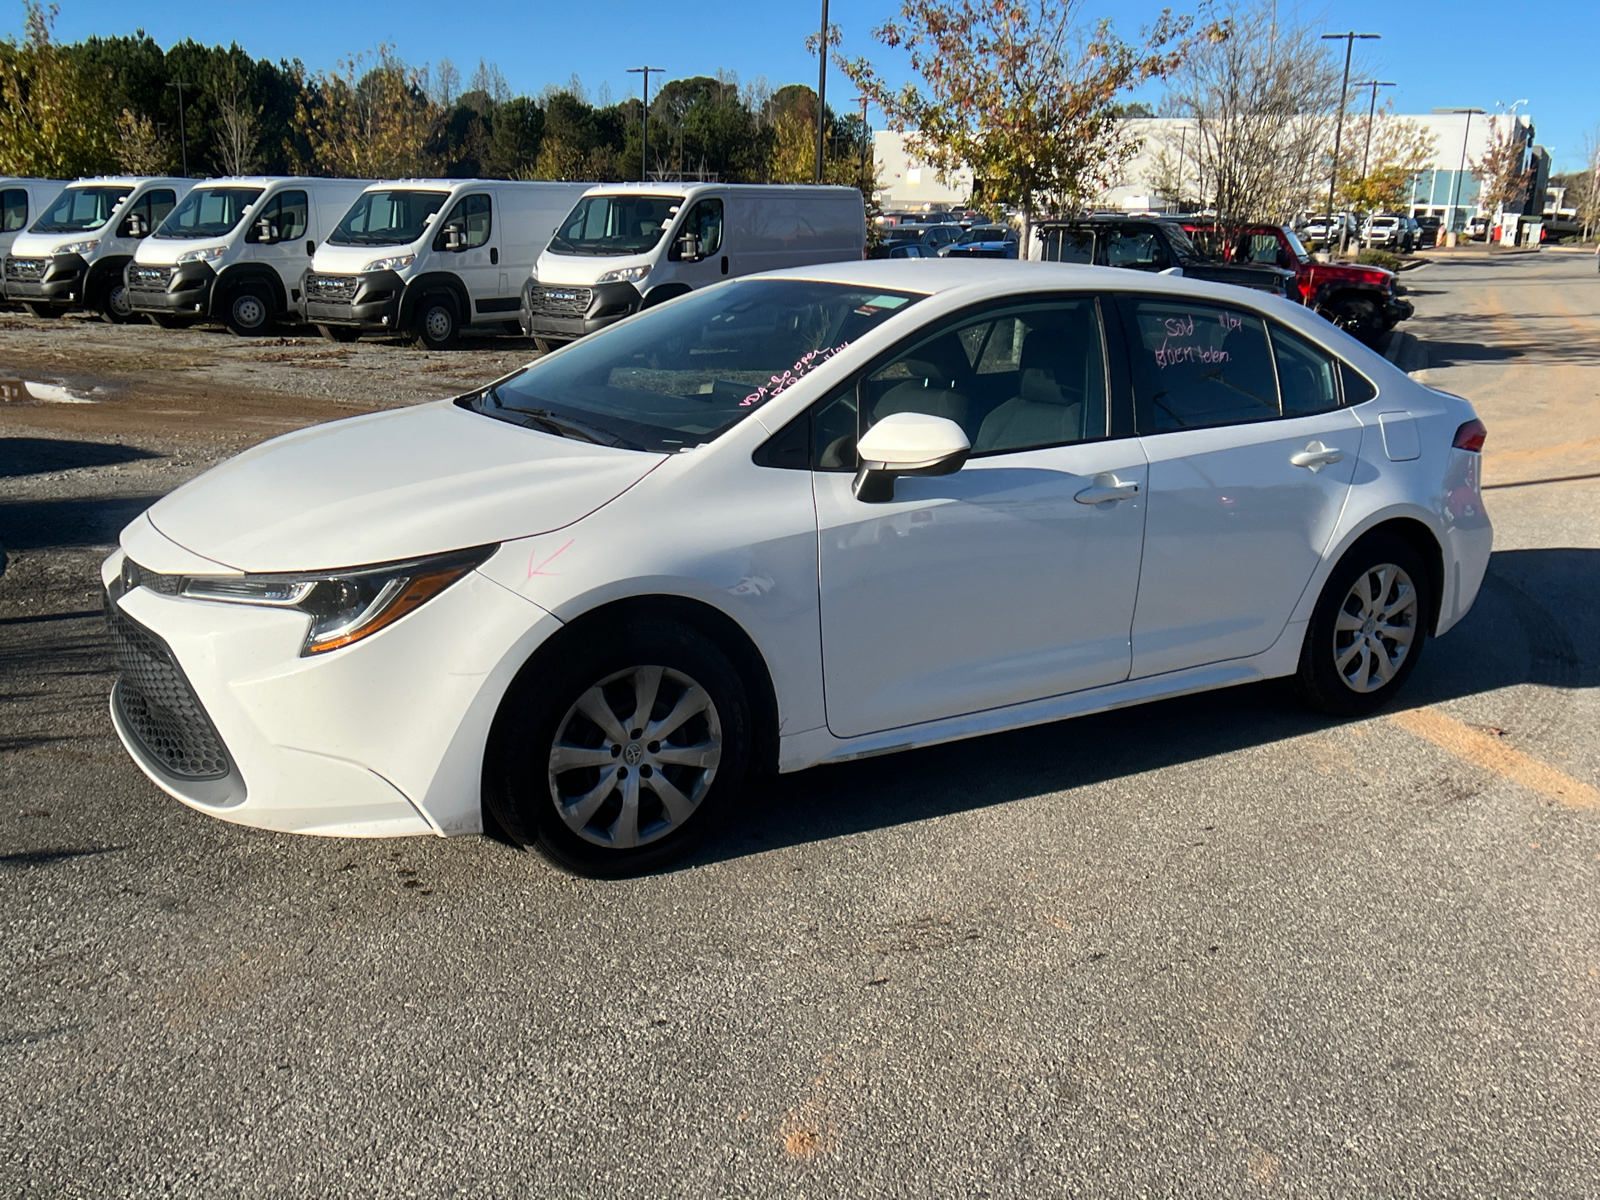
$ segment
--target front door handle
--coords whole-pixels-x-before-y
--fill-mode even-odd
[[[1103,473],[1095,476],[1092,485],[1076,493],[1074,498],[1077,502],[1088,505],[1106,504],[1134,497],[1138,494],[1139,486],[1136,482],[1124,482],[1119,480],[1114,473]]]
[[[1318,471],[1324,466],[1340,462],[1343,457],[1342,451],[1335,447],[1327,447],[1319,440],[1314,440],[1307,445],[1305,449],[1292,455],[1289,460],[1292,465],[1309,469],[1314,473]]]

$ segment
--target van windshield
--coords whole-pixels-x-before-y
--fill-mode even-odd
[[[406,189],[364,191],[327,239],[329,243],[341,245],[392,246],[409,245],[421,237],[448,197],[449,192]]]
[[[69,188],[63,191],[51,206],[34,224],[31,231],[37,233],[69,233],[98,229],[106,223],[118,206],[133,190],[132,186]]]
[[[917,294],[811,280],[751,278],[695,292],[592,336],[458,401],[461,406],[504,421],[584,441],[658,453],[671,453],[714,440],[921,296]]]
[[[582,198],[553,236],[548,249],[555,254],[614,256],[638,254],[653,248],[673,221],[684,201],[682,197],[637,195],[591,195]]]
[[[152,236],[161,239],[193,239],[222,236],[235,229],[263,190],[259,188],[196,188],[171,212]]]

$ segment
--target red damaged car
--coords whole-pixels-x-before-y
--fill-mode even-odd
[[[1180,223],[1199,248],[1222,261],[1274,265],[1294,271],[1301,301],[1370,347],[1387,331],[1414,314],[1414,305],[1397,294],[1395,273],[1373,266],[1315,262],[1293,231],[1287,227],[1263,224],[1243,226],[1227,246],[1212,222],[1189,220]]]

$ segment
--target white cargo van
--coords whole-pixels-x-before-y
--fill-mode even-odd
[[[301,281],[321,241],[371,181],[292,177],[236,177],[209,180],[195,187],[139,248],[125,274],[131,308],[169,326],[207,317],[220,318],[236,334],[246,336],[268,332],[279,317],[299,314]]]
[[[555,226],[588,188],[585,184],[483,180],[405,180],[372,185],[357,200],[322,245],[304,282],[303,316],[332,340],[350,341],[367,332],[405,335],[430,350],[450,346],[463,325],[489,326],[517,330],[518,292]]]
[[[85,307],[116,324],[131,318],[122,272],[140,243],[194,186],[190,179],[118,176],[81,179],[65,186],[25,232],[17,235],[5,257],[4,284],[7,301],[20,302],[35,316],[56,316],[72,307]]]
[[[66,181],[13,177],[0,177],[0,266],[8,253],[14,240],[60,192]]]
[[[724,279],[768,270],[863,258],[866,233],[864,206],[859,190],[833,186],[618,184],[591,188],[556,231],[522,289],[520,317],[523,330],[543,347],[589,334],[641,309]]]

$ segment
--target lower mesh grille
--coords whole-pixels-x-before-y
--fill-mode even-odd
[[[166,291],[169,285],[175,269],[170,266],[133,265],[128,269],[128,284],[132,289],[150,291]]]
[[[305,296],[307,301],[325,303],[350,303],[354,299],[359,283],[358,277],[349,276],[308,274],[305,280]]]
[[[46,259],[38,258],[7,258],[5,265],[5,275],[7,279],[25,282],[36,282],[43,278],[48,263]]]
[[[534,286],[529,289],[529,300],[531,312],[543,315],[570,317],[583,317],[589,308],[592,294],[591,289],[584,287],[551,286]]]
[[[122,675],[113,697],[123,721],[152,760],[175,778],[189,780],[212,780],[227,776],[233,770],[224,745],[167,645],[161,638],[124,614],[107,596],[106,616],[113,652]]]

